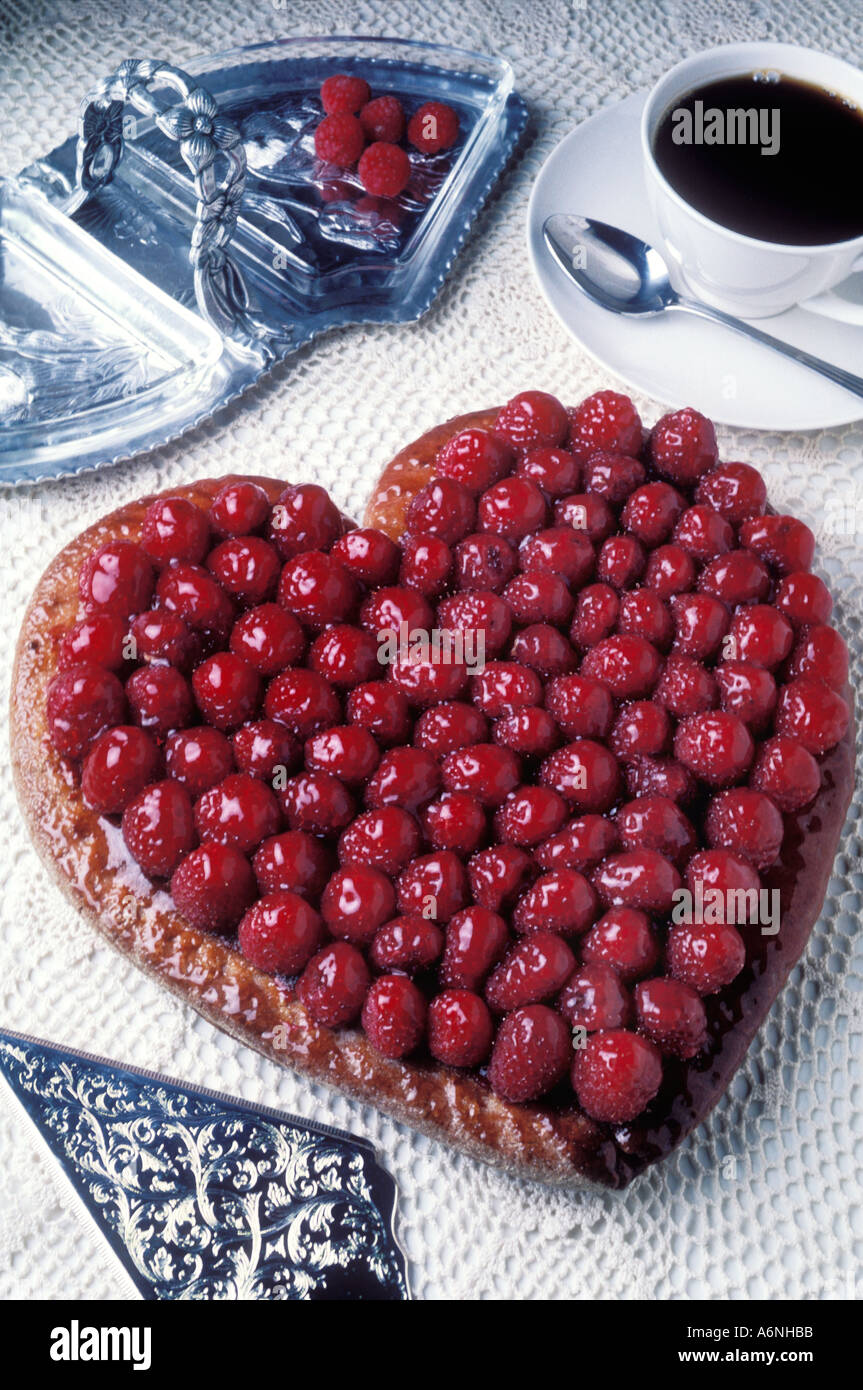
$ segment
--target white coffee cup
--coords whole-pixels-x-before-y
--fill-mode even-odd
[[[863,73],[843,60],[795,45],[767,42],[730,44],[701,52],[677,64],[651,90],[642,115],[641,136],[648,194],[659,225],[673,281],[713,306],[749,319],[775,315],[805,301],[805,307],[847,322],[863,324],[863,305],[828,292],[854,272],[863,268],[863,235],[845,241],[813,246],[786,245],[763,241],[725,227],[692,207],[669,183],[659,169],[653,153],[654,138],[660,122],[677,101],[701,86],[725,78],[759,72],[775,72],[841,94],[863,109]],[[849,170],[849,177],[860,177],[860,171]]]

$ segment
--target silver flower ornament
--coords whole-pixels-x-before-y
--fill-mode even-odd
[[[165,134],[179,142],[181,155],[193,173],[198,174],[212,164],[220,152],[234,148],[239,142],[239,133],[232,123],[219,116],[216,101],[204,90],[196,87],[184,102],[176,104],[156,118],[156,123]]]

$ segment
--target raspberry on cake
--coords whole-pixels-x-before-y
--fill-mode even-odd
[[[109,937],[217,1022],[274,1056],[478,1153],[535,1176],[623,1186],[706,1117],[803,947],[817,914],[853,781],[847,647],[830,623],[831,596],[815,575],[809,527],[768,511],[762,480],[748,464],[720,462],[712,425],[692,409],[669,413],[646,436],[635,406],[619,393],[599,392],[571,411],[551,393],[528,389],[502,406],[441,425],[399,456],[381,478],[364,527],[351,528],[320,486],[241,477],[191,485],[119,510],[71,544],[47,573],[28,612],[17,657],[14,744],[17,782],[36,843],[71,895]],[[776,937],[712,920],[678,920],[674,910],[682,887],[752,896],[780,888],[781,919]],[[329,85],[322,127],[376,137],[362,159],[387,146],[385,122],[399,113],[342,75]],[[387,656],[380,636],[404,630],[484,639],[481,663]]]

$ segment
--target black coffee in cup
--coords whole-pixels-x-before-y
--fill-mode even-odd
[[[652,148],[657,165],[669,184],[694,208],[722,226],[760,240],[784,244],[815,246],[848,240],[863,234],[863,111],[846,99],[807,82],[781,75],[751,74],[715,80],[677,99],[659,121]]]

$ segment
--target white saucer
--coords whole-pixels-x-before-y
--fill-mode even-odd
[[[637,93],[578,125],[549,155],[535,183],[528,211],[528,248],[541,289],[563,324],[592,356],[632,387],[674,407],[692,405],[715,420],[733,426],[771,430],[812,430],[839,426],[863,418],[863,401],[812,372],[718,325],[679,312],[642,320],[615,314],[592,303],[560,269],[542,239],[544,219],[556,212],[580,213],[613,223],[659,247],[661,242],[647,199],[640,154],[639,121],[647,93]],[[768,333],[858,373],[863,373],[863,329],[797,308],[758,323]]]

